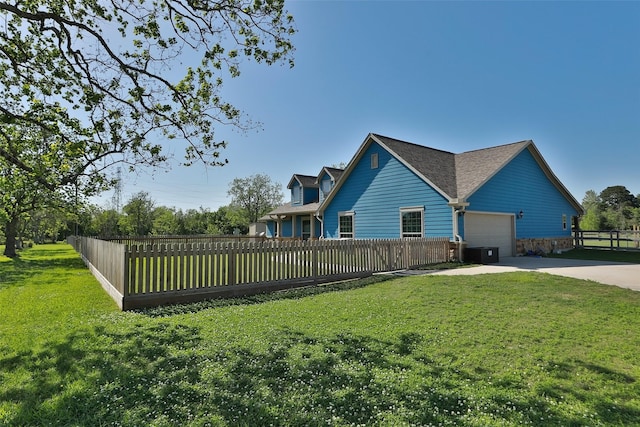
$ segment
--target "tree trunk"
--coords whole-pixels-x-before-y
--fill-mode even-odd
[[[6,247],[5,245],[4,255],[10,258],[14,258],[17,257],[16,248],[16,241],[18,229],[18,218],[12,218],[6,223],[5,227]]]

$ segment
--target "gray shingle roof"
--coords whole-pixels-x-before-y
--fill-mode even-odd
[[[365,140],[356,157],[373,141],[383,145],[390,153],[424,179],[437,190],[451,201],[465,200],[522,151],[528,148],[537,160],[544,172],[575,207],[578,211],[582,209],[580,205],[556,177],[546,163],[531,140],[527,140],[503,145],[470,151],[457,154],[371,133]],[[269,214],[274,214],[278,211],[292,213],[298,209],[287,203]],[[306,213],[320,206],[316,203],[301,206],[300,213]],[[325,170],[336,171],[334,176],[337,180],[345,171],[338,169],[324,167]],[[332,192],[323,204],[330,202],[333,193],[339,190],[335,186]],[[293,175],[299,179],[301,175]],[[355,156],[352,163],[356,160]]]
[[[328,174],[332,177],[334,181],[337,181],[342,175],[344,171],[343,169],[330,167],[324,167],[323,170],[327,171]]]
[[[438,188],[450,197],[456,197],[456,178],[455,155],[452,153],[427,147],[379,135],[371,134],[377,141],[383,144],[399,157],[400,160],[408,164],[420,174]]]
[[[320,205],[318,202],[310,203],[304,205],[298,206],[291,206],[291,202],[287,202],[271,211],[258,219],[258,221],[265,221],[274,219],[275,216],[280,215],[289,215],[294,214],[298,215],[303,214],[314,214],[318,209]]]
[[[527,146],[533,142],[529,140],[493,147],[478,150],[470,151],[455,155],[457,194],[453,197],[466,198],[472,194],[475,190],[489,179]]]
[[[409,165],[444,193],[451,199],[466,198],[480,186],[489,179],[507,163],[528,145],[533,142],[529,140],[456,154],[378,135],[372,134],[375,139],[382,143],[399,156],[402,161]]]
[[[288,188],[292,188],[292,184],[294,180],[298,180],[304,188],[318,188],[317,177],[315,176],[304,175],[298,174],[294,174],[289,183],[287,187]]]

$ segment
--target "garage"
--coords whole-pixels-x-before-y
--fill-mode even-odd
[[[468,247],[499,247],[499,257],[514,256],[515,233],[514,232],[514,215],[508,214],[466,212],[464,218],[464,239]]]

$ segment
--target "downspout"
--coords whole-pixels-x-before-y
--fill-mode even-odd
[[[458,219],[460,214],[464,215],[466,207],[470,204],[464,200],[466,199],[452,199],[448,204],[452,209],[452,215],[453,225],[452,229],[453,233],[453,239],[456,244],[458,248],[458,260],[461,261],[462,259],[462,247],[463,239],[459,233]]]
[[[458,251],[458,262],[462,262],[462,238],[459,234],[458,219],[458,215],[461,211],[452,206],[453,228],[453,239],[456,244]]]
[[[324,239],[324,223],[322,218],[319,213],[320,212],[316,212],[314,215],[316,219],[320,222],[321,226],[321,230],[320,234],[319,239]]]

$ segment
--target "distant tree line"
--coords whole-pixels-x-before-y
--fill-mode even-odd
[[[582,201],[582,205],[585,210],[585,214],[580,221],[580,228],[584,230],[627,230],[636,227],[640,227],[640,195],[635,196],[624,186],[619,185],[608,187],[598,194],[593,190],[587,191]]]
[[[241,210],[228,206],[224,206],[214,211],[201,207],[197,209],[180,209],[173,207],[157,206],[147,192],[140,192],[132,196],[124,206],[121,212],[109,208],[105,209],[94,205],[86,206],[78,216],[78,234],[82,235],[103,237],[126,236],[165,235],[233,234],[236,229],[243,234],[248,233],[249,223],[244,219]]]
[[[214,211],[204,208],[183,210],[176,207],[158,206],[147,192],[140,192],[132,196],[123,207],[122,212],[88,205],[78,217],[79,229],[77,234],[107,237],[114,236],[177,235],[216,235],[247,234],[251,223],[257,222],[259,218],[283,202],[283,196],[280,184],[274,183],[268,175],[258,174],[243,178],[236,178],[229,184],[228,195],[232,197],[229,206],[223,206]]]
[[[27,209],[17,219],[15,226],[17,248],[23,246],[25,241],[32,241],[38,243],[61,240],[70,235],[78,235],[108,237],[120,236],[173,235],[215,235],[248,234],[249,225],[281,203],[284,197],[282,193],[280,184],[274,183],[269,176],[257,174],[246,178],[236,178],[229,185],[228,194],[231,198],[231,203],[214,210],[202,207],[198,209],[184,209],[157,205],[149,193],[142,191],[131,196],[120,211],[110,207],[103,207],[80,201],[61,203],[55,207]],[[0,223],[8,223],[8,215],[0,215]],[[0,230],[0,238],[7,239],[3,234]]]

